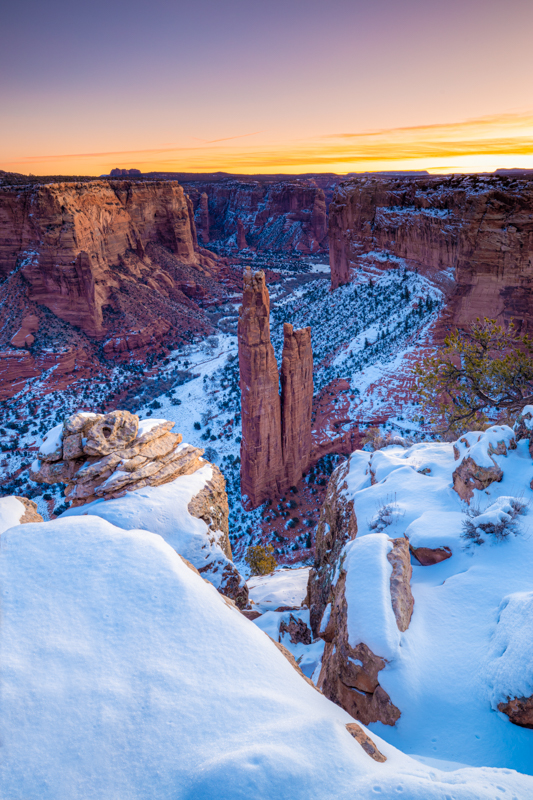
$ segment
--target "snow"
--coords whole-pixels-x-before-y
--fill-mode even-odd
[[[533,794],[533,779],[508,770],[470,769],[443,772],[409,758],[376,736],[375,742],[388,759],[383,765],[374,762],[344,728],[351,717],[308,685],[264,634],[227,603],[177,556],[161,537],[145,531],[123,530],[95,516],[70,516],[46,523],[19,525],[2,534],[0,573],[3,599],[1,736],[3,747],[0,779],[5,797],[29,800],[160,800],[171,797],[185,798],[312,800],[327,797],[390,800],[402,795],[412,800],[493,800],[503,797],[525,800]]]
[[[144,419],[139,421],[137,436],[138,438],[149,432],[158,426],[163,424],[168,421],[165,419]]]
[[[472,458],[477,465],[485,468],[494,466],[494,462],[491,454],[497,449],[499,444],[503,443],[506,449],[513,447],[515,442],[513,430],[508,426],[504,425],[500,426],[492,426],[482,433],[478,431],[469,433],[461,437],[455,445],[459,454],[459,458],[468,457]]]
[[[354,648],[361,643],[365,643],[373,653],[389,661],[393,660],[398,654],[400,643],[400,636],[391,602],[390,587],[390,577],[393,569],[387,557],[393,546],[388,536],[383,534],[374,535],[355,539],[344,548],[345,559],[343,565],[346,572],[347,627],[349,645]]]
[[[258,610],[262,612],[276,609],[283,606],[300,607],[306,598],[309,567],[294,569],[280,569],[268,575],[251,577],[247,582],[250,600]]]
[[[6,530],[20,523],[20,519],[24,514],[26,510],[24,504],[14,496],[0,497],[0,534]]]
[[[201,491],[212,476],[212,465],[206,465],[190,475],[181,476],[173,481],[157,487],[147,487],[126,493],[123,497],[105,500],[101,499],[66,511],[61,518],[95,515],[125,530],[140,529],[158,534],[177,552],[189,561],[198,569],[213,565],[218,561],[223,566],[228,560],[217,541],[217,537],[209,531],[206,522],[190,514],[188,506],[193,497]],[[222,577],[222,568],[209,572],[209,578],[217,587]],[[218,539],[223,535],[220,531]]]
[[[48,432],[43,440],[39,450],[39,455],[43,456],[50,455],[57,453],[61,454],[63,434],[63,423],[59,423],[50,430]]]
[[[493,520],[508,512],[511,497],[529,505],[532,499],[533,462],[525,439],[505,455],[487,455],[503,438],[507,447],[512,443],[511,430],[505,426],[494,426],[484,433],[471,431],[455,443],[464,458],[475,450],[476,462],[484,456],[503,470],[503,480],[490,484],[486,490],[476,490],[468,507],[454,490],[452,474],[462,461],[455,459],[452,443],[418,443],[407,449],[390,446],[374,453],[353,453],[343,491],[346,499],[352,501],[358,529],[357,538],[347,545],[341,556],[347,569],[348,616],[354,640],[363,639],[378,654],[386,657],[385,645],[394,658],[379,674],[379,682],[402,713],[394,728],[373,722],[369,728],[402,750],[422,758],[513,769],[533,773],[533,731],[515,726],[491,705],[508,692],[529,690],[532,684],[531,666],[533,655],[528,642],[531,607],[522,594],[531,592],[533,582],[533,522],[528,514],[516,518],[519,533],[500,542],[486,533],[482,544],[469,547],[462,535],[467,510],[476,508]],[[413,547],[450,547],[452,557],[428,568],[414,563],[411,587],[415,602],[410,626],[401,636],[396,651],[387,638],[391,618],[383,598],[386,580],[381,545],[376,544],[371,558],[362,546],[372,541],[406,535]],[[371,526],[378,510],[391,503],[395,512],[379,534]],[[509,656],[502,655],[505,640],[509,642]],[[514,599],[500,612],[501,605],[510,595]],[[369,608],[370,601],[383,604],[375,609]],[[379,571],[378,553],[384,570]]]
[[[492,708],[496,710],[499,703],[504,702],[511,698],[529,697],[533,696],[533,592],[517,592],[503,598],[499,608],[496,628],[488,655],[487,680],[490,691],[489,695]]]

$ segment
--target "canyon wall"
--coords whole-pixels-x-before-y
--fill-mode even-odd
[[[186,191],[192,199],[199,236],[203,242],[211,241],[231,248],[296,252],[304,254],[327,251],[327,210],[324,190],[313,183],[292,179],[272,183],[230,180],[210,183],[198,181],[186,185]]]
[[[431,276],[453,275],[455,287],[451,303],[453,324],[464,325],[479,316],[489,315],[505,322],[512,318],[525,328],[533,328],[532,298],[533,272],[533,180],[526,177],[473,176],[381,178],[369,177],[350,180],[339,184],[329,209],[329,230],[332,289],[350,281],[350,266],[371,261],[376,265],[394,266],[396,262],[383,259],[383,253],[405,260],[409,266]]]
[[[192,202],[176,181],[142,182],[98,180],[94,181],[0,186],[0,397],[11,396],[20,379],[34,378],[53,366],[68,385],[70,373],[93,366],[97,371],[100,359],[129,357],[133,351],[144,351],[210,334],[214,330],[202,306],[226,296],[228,285],[238,287],[230,267],[211,252],[198,245]]]
[[[313,369],[310,328],[294,331],[292,325],[285,324],[281,376],[281,397],[279,390],[280,381],[276,359],[270,337],[270,301],[263,271],[253,274],[248,267],[244,276],[243,302],[239,312],[238,332],[242,428],[241,455],[241,491],[244,508],[255,508],[266,500],[280,495],[299,481],[309,464],[311,445],[311,417],[313,390]]]
[[[68,183],[29,187],[3,187],[0,191],[0,277],[5,278],[19,269],[29,286],[29,300],[46,307],[63,320],[79,327],[89,336],[99,338],[105,336],[103,309],[108,305],[113,306],[112,292],[119,289],[123,279],[119,269],[127,257],[145,260],[147,244],[155,242],[169,249],[183,264],[200,265],[205,258],[195,249],[193,221],[183,188],[173,182],[145,183],[95,181],[88,183]]]

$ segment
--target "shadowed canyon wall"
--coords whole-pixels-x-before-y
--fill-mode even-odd
[[[472,176],[388,178],[369,177],[350,180],[339,184],[329,209],[330,260],[333,288],[350,281],[350,268],[364,258],[380,266],[377,250],[404,259],[425,274],[434,275],[448,271],[455,280],[455,289],[451,300],[452,324],[463,325],[478,317],[489,315],[505,322],[512,318],[525,328],[533,329],[533,181],[527,177]],[[381,261],[381,266],[391,266],[391,262]]]
[[[238,330],[242,428],[241,457],[241,490],[244,508],[255,508],[266,500],[279,495],[298,482],[309,465],[311,445],[311,412],[313,392],[311,333],[310,328],[293,331],[292,325],[285,323],[281,378],[281,397],[279,390],[280,379],[273,347],[270,338],[270,301],[263,271],[253,274],[248,267],[244,276],[243,302],[239,312]]]
[[[327,210],[324,189],[295,179],[272,183],[231,180],[212,183],[195,182],[184,187],[193,202],[199,237],[205,243],[209,241],[240,250],[245,249],[297,252],[303,254],[327,251]]]

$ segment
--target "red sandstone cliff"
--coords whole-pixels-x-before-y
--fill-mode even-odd
[[[61,375],[61,383],[68,382],[69,373],[99,366],[99,358],[129,357],[131,351],[160,348],[162,343],[175,343],[212,332],[212,326],[199,304],[225,296],[225,283],[235,280],[223,262],[197,244],[192,203],[177,182],[98,181],[0,187],[0,397],[11,396],[20,386],[20,380],[36,376],[55,366],[54,375]]]
[[[281,377],[281,398],[279,392],[279,378],[276,360],[270,337],[270,301],[263,271],[252,274],[248,267],[244,276],[243,302],[240,309],[238,330],[242,429],[241,456],[241,492],[245,508],[253,508],[274,496],[278,496],[299,481],[308,466],[311,447],[311,419],[313,388],[313,369],[310,328],[294,331],[291,325],[285,324]]]
[[[363,178],[347,181],[339,185],[329,209],[330,258],[333,288],[350,281],[350,267],[365,254],[381,250],[400,257],[427,274],[434,275],[448,271],[455,276],[455,293],[452,299],[452,323],[462,325],[479,316],[489,315],[504,320],[514,318],[529,328],[533,327],[532,299],[533,263],[533,181],[527,179],[475,176],[388,178]]]
[[[46,307],[63,320],[79,327],[90,337],[101,338],[106,335],[102,309],[114,306],[113,290],[119,290],[125,281],[120,269],[128,258],[137,262],[130,271],[141,272],[148,243],[157,243],[169,249],[184,264],[211,267],[214,263],[197,251],[186,198],[182,188],[174,182],[145,183],[95,181],[88,183],[70,183],[21,188],[0,188],[0,276],[5,277],[19,269],[29,285],[29,300]],[[159,280],[155,275],[155,285],[151,288],[157,291]]]

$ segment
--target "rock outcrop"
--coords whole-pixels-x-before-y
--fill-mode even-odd
[[[65,375],[82,365],[101,372],[108,360],[116,361],[177,344],[212,333],[212,322],[201,306],[226,297],[228,284],[237,287],[236,276],[225,262],[197,243],[192,203],[177,182],[97,181],[0,186],[0,396],[12,396],[11,379],[35,377],[55,366],[54,376]]]
[[[101,338],[104,334],[103,308],[113,304],[112,293],[121,286],[120,276],[113,268],[120,266],[129,251],[143,259],[148,242],[157,242],[165,246],[185,264],[199,264],[201,259],[195,251],[187,203],[182,187],[173,182],[145,183],[95,181],[90,183],[60,184],[32,187],[25,190],[4,188],[0,189],[0,276],[4,277],[19,268],[30,287],[29,300],[50,309],[56,316],[81,328],[90,336]]]
[[[20,496],[11,495],[0,498],[0,534],[12,527],[19,524],[43,522],[43,517],[37,512],[37,504],[33,501],[27,498]]]
[[[263,271],[252,274],[248,267],[244,276],[243,302],[239,312],[238,330],[242,428],[241,457],[241,489],[244,507],[254,508],[266,500],[280,494],[298,482],[308,465],[311,446],[311,415],[313,390],[312,373],[312,352],[309,328],[293,332],[292,325],[285,325],[280,398],[278,368],[270,336],[270,301]]]
[[[248,247],[260,250],[306,253],[325,252],[327,248],[327,210],[324,190],[310,181],[289,179],[275,182],[226,180],[215,182],[194,181],[185,185],[194,205],[196,222],[200,232],[205,230],[206,201],[203,197],[208,197],[209,231],[209,240],[218,244],[240,249]],[[337,183],[332,175],[330,182]]]
[[[263,271],[252,275],[248,268],[244,276],[243,302],[239,312],[238,333],[242,428],[241,457],[241,491],[243,502],[255,507],[275,493],[279,495],[282,478],[281,407],[279,392],[279,375],[273,347],[270,338],[270,301]]]
[[[149,420],[139,424],[139,417],[127,411],[115,411],[105,415],[82,412],[74,415],[50,431],[39,452],[39,459],[32,464],[31,477],[35,482],[50,484],[59,482],[66,483],[65,496],[76,507],[100,498],[109,499],[146,486],[158,486],[196,471],[203,463],[203,451],[189,445],[182,444],[182,436],[171,432],[174,423],[161,420]]]
[[[198,207],[197,225],[196,223],[198,235],[204,244],[209,243],[210,237],[210,226],[209,215],[208,196],[204,191],[200,196]]]
[[[451,303],[451,324],[463,325],[488,314],[505,323],[512,318],[525,329],[533,327],[532,301],[533,253],[533,180],[500,176],[485,177],[473,176],[385,178],[369,177],[348,180],[338,186],[329,209],[330,262],[333,288],[350,281],[350,268],[362,258],[382,267],[396,266],[397,262],[376,256],[377,251],[404,259],[410,266],[430,275],[454,271],[455,290]]]
[[[393,726],[400,717],[401,712],[392,702],[388,694],[379,683],[379,672],[387,665],[387,658],[372,651],[365,642],[350,645],[350,618],[351,604],[358,601],[352,595],[348,602],[346,587],[347,571],[342,562],[337,566],[338,576],[331,586],[328,601],[317,635],[326,641],[318,685],[326,696],[343,707],[353,716],[366,724],[377,721]],[[414,605],[410,584],[412,569],[410,564],[409,547],[407,540],[403,537],[389,541],[390,550],[385,558],[393,568],[389,578],[391,604],[398,630],[403,632],[408,628]],[[382,545],[379,541],[371,536],[369,544]],[[310,575],[310,588],[317,577]]]
[[[233,565],[228,523],[228,504],[224,478],[219,469],[202,458],[203,450],[183,443],[181,434],[172,433],[173,422],[165,420],[142,420],[127,411],[116,411],[105,415],[82,412],[73,415],[50,431],[41,445],[38,460],[31,465],[31,478],[38,483],[66,483],[65,496],[72,504],[69,513],[86,513],[104,516],[110,512],[116,525],[127,527],[129,519],[134,527],[139,527],[162,535],[206,578],[241,607],[247,606],[248,591],[244,580]],[[179,519],[179,508],[165,510],[162,523],[153,509],[160,502],[173,502],[171,497],[159,502],[157,497],[135,494],[142,489],[168,486],[181,478],[201,473],[202,483],[186,505],[187,513],[206,524],[205,541],[194,544],[197,529],[193,536],[177,537],[173,530],[172,515],[178,514],[175,524],[180,531],[186,523]],[[125,507],[116,507],[116,501],[122,497]]]
[[[516,448],[516,441],[513,430],[507,426],[493,426],[484,432],[472,432],[460,438],[453,446],[455,460],[461,459],[460,463],[453,473],[453,487],[462,499],[469,503],[473,496],[474,489],[485,490],[491,483],[501,481],[503,477],[503,470],[493,457],[497,455],[507,455],[508,451]]]
[[[504,703],[503,702],[498,705],[498,710],[507,715],[512,723],[521,727],[533,729],[533,696],[527,697],[515,698]]]

